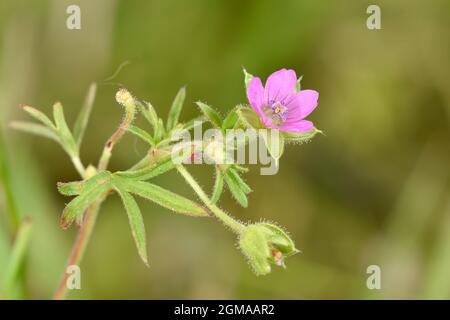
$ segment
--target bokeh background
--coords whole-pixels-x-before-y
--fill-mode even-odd
[[[449,142],[450,98],[450,3],[446,1],[319,1],[231,0],[151,1],[1,0],[0,5],[0,118],[1,122],[0,243],[0,288],[10,256],[14,230],[10,229],[7,217],[14,211],[33,220],[30,244],[20,276],[18,298],[50,299],[63,272],[77,229],[62,231],[57,224],[67,199],[58,194],[55,182],[79,179],[68,158],[54,142],[12,131],[7,124],[12,120],[29,120],[18,106],[28,104],[50,113],[53,102],[62,101],[70,124],[75,119],[91,81],[100,83],[94,109],[82,149],[83,163],[97,163],[104,143],[121,119],[121,108],[114,102],[114,94],[121,84],[138,97],[150,101],[165,116],[178,88],[187,84],[187,99],[181,118],[186,120],[198,114],[193,102],[203,100],[224,112],[246,100],[241,66],[264,78],[279,68],[292,68],[304,76],[302,86],[320,91],[319,108],[309,117],[326,134],[305,145],[287,147],[277,176],[260,176],[257,166],[245,177],[254,190],[247,209],[240,208],[227,192],[220,205],[242,221],[274,220],[288,229],[303,253],[287,260],[288,270],[276,269],[266,277],[254,277],[236,246],[234,235],[212,219],[196,219],[178,215],[145,201],[139,201],[146,223],[150,268],[146,268],[136,253],[125,213],[117,197],[112,197],[104,204],[82,266],[82,290],[70,292],[69,298],[154,299],[295,299],[450,298],[450,199],[449,194],[450,148]],[[115,150],[111,170],[126,169],[147,152],[144,144],[128,136]],[[194,196],[174,171],[157,179],[160,184],[187,196]],[[378,3],[382,13],[382,31],[366,29],[366,7]],[[66,29],[66,7],[72,3],[81,6],[81,30]],[[379,265],[382,272],[382,290],[367,290],[367,266]],[[206,189],[212,187],[212,167],[190,168]],[[130,62],[113,80],[104,82],[125,60]]]

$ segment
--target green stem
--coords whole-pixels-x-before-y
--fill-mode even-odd
[[[211,202],[209,198],[197,182],[185,168],[181,165],[177,165],[177,169],[184,178],[188,184],[189,184],[199,197],[213,214],[234,232],[237,234],[241,234],[246,228],[246,226],[240,222],[236,220],[226,213],[221,209]]]
[[[71,158],[73,164],[75,168],[80,175],[83,179],[86,179],[85,174],[85,168],[80,159],[79,156],[75,156]]]

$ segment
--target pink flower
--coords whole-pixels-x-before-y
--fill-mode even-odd
[[[303,119],[307,116],[315,109],[318,103],[319,92],[312,90],[303,90],[295,92],[297,77],[295,71],[284,69],[275,72],[269,76],[264,88],[260,78],[254,76],[250,82],[247,89],[247,97],[252,107],[257,113],[266,127],[291,132],[307,132],[313,129],[313,122]]]

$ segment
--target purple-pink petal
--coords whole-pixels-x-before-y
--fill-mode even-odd
[[[314,90],[303,90],[295,94],[294,98],[289,103],[287,106],[289,110],[289,116],[288,121],[292,119],[293,120],[299,120],[303,119],[307,116],[317,107],[318,103],[319,93]]]
[[[262,108],[263,100],[264,89],[260,78],[256,77],[253,77],[250,81],[250,82],[247,89],[247,97],[251,105],[258,113],[262,113],[261,108]]]
[[[294,93],[296,85],[297,79],[296,74],[294,70],[282,69],[271,74],[268,78],[265,85],[264,92],[264,96],[263,100],[266,104],[270,101],[282,101],[286,100],[291,97]]]

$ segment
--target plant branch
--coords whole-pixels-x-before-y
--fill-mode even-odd
[[[196,193],[199,197],[213,214],[234,232],[237,234],[241,234],[246,228],[244,224],[236,220],[228,214],[214,204],[212,202],[197,182],[192,176],[185,168],[185,167],[181,165],[177,165],[176,168]]]

